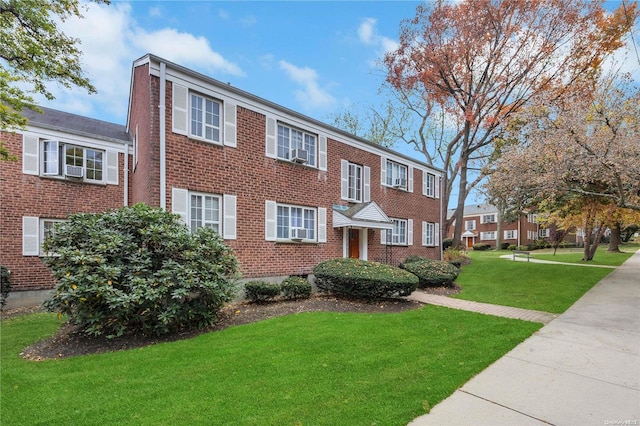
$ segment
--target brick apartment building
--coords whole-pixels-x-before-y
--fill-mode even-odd
[[[204,225],[216,229],[237,255],[243,277],[279,279],[291,275],[308,275],[319,261],[337,257],[352,257],[395,264],[412,254],[440,259],[440,184],[441,170],[328,125],[148,53],[134,62],[126,127],[48,109],[42,115],[29,112],[30,124],[22,134],[2,134],[8,149],[19,157],[19,162],[3,163],[0,172],[2,218],[0,222],[0,263],[10,268],[15,292],[51,289],[55,284],[40,260],[40,245],[54,223],[75,212],[97,212],[141,202],[178,213],[191,230]]]
[[[463,216],[464,223],[463,228],[462,240],[467,248],[472,248],[474,244],[489,244],[496,249],[498,221],[500,219],[498,210],[495,206],[488,204],[465,205]],[[541,238],[549,238],[549,229],[542,228],[537,222],[537,216],[533,213],[523,213],[515,222],[502,221],[502,234],[500,239],[502,243],[507,243],[510,245],[525,246]],[[453,238],[453,224],[450,228],[450,233],[449,238]],[[448,210],[448,217],[453,216],[454,210]]]

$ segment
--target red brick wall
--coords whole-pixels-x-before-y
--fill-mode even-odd
[[[58,179],[46,178],[22,173],[22,134],[0,133],[0,138],[12,154],[18,157],[17,162],[1,162],[0,170],[0,263],[11,270],[11,280],[14,290],[30,290],[52,288],[54,283],[49,271],[38,256],[22,256],[22,216],[28,216],[65,219],[69,214],[79,212],[98,212],[122,206],[124,197],[123,182],[123,155],[119,153],[119,185],[99,185],[72,182]]]
[[[137,164],[130,168],[130,179],[129,204],[140,202],[159,207],[160,198],[159,177],[160,173],[159,164],[159,127],[158,116],[159,83],[157,78],[150,78],[149,71],[149,65],[145,64],[134,69],[130,116],[129,120],[129,131],[134,138],[137,127],[138,149]]]
[[[173,187],[214,194],[237,195],[237,239],[225,241],[232,247],[239,259],[244,277],[261,277],[311,273],[313,267],[321,261],[343,255],[343,231],[332,227],[332,204],[345,204],[340,198],[340,158],[371,166],[371,199],[377,202],[387,214],[393,217],[414,219],[414,247],[393,247],[394,256],[403,259],[410,254],[419,254],[439,258],[439,249],[421,247],[421,220],[439,221],[439,201],[424,197],[421,192],[422,174],[416,170],[414,177],[416,191],[412,194],[380,186],[380,157],[331,139],[327,140],[328,172],[265,157],[266,119],[265,115],[238,106],[237,115],[237,148],[218,146],[171,133],[171,108],[166,108],[167,207],[171,209],[171,191]],[[282,203],[314,207],[327,208],[327,242],[314,244],[288,243],[265,241],[265,199]],[[369,259],[382,259],[384,246],[380,244],[379,231],[369,231]],[[171,83],[167,83],[166,105],[171,105]]]

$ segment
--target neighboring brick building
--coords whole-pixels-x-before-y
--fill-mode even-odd
[[[498,220],[500,220],[498,210],[495,206],[488,204],[478,204],[464,206],[463,220],[464,218],[462,241],[467,248],[472,248],[474,244],[489,244],[495,248],[497,239]],[[548,230],[541,227],[537,222],[537,216],[534,214],[524,213],[518,217],[517,221],[510,222],[506,221],[502,222],[501,236],[500,241],[510,245],[525,246],[540,238],[548,237]],[[450,228],[450,233],[449,238],[453,238],[453,224]],[[448,210],[448,217],[453,216],[454,210]]]
[[[440,259],[440,170],[180,66],[149,54],[134,62],[126,130],[122,127],[46,109],[40,124],[35,115],[24,135],[9,135],[11,153],[23,152],[18,162],[2,165],[2,207],[0,263],[10,267],[15,290],[52,288],[52,281],[39,260],[39,246],[48,225],[45,219],[61,219],[71,212],[104,210],[142,201],[178,213],[191,229],[206,225],[217,230],[237,255],[244,278],[308,275],[319,261],[336,257],[354,257],[396,264],[412,253]],[[85,146],[83,163],[67,171],[84,174],[82,178],[64,177],[66,167],[53,176],[48,175],[50,140],[58,141],[58,150],[73,146]],[[96,152],[102,153],[103,173],[101,182],[90,181],[88,174],[96,175],[88,159],[96,156]],[[56,125],[48,124],[51,116],[59,117]],[[74,129],[82,123],[86,126],[82,130]]]

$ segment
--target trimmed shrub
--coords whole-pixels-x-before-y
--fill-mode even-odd
[[[418,278],[407,271],[389,265],[356,259],[338,258],[322,262],[315,267],[313,271],[316,278],[316,284],[319,291],[326,292],[363,299],[370,300],[400,296],[408,296],[417,288]]]
[[[459,273],[459,268],[446,261],[424,259],[422,260],[403,264],[401,267],[417,276],[419,280],[419,287],[431,287],[452,286]]]
[[[503,250],[507,250],[510,245],[508,242],[502,242],[500,245],[500,249]]]
[[[285,279],[280,285],[282,297],[286,299],[305,299],[310,297],[312,292],[312,288],[308,280],[302,277],[296,276],[292,276]]]
[[[54,295],[43,303],[47,310],[66,315],[86,333],[93,335],[119,336],[127,332],[138,332],[158,335],[184,329],[202,328],[214,324],[218,310],[235,295],[236,259],[232,251],[215,231],[205,227],[192,234],[179,220],[179,216],[140,203],[133,206],[98,214],[72,214],[68,221],[57,225],[54,234],[46,240],[43,246],[45,250],[57,254],[43,259],[51,269],[58,282]]]
[[[3,309],[6,303],[6,300],[9,294],[11,288],[10,277],[10,271],[4,266],[0,265],[0,309]]]
[[[490,244],[486,243],[478,243],[473,245],[473,250],[481,251],[485,251],[491,249],[492,246]]]
[[[463,250],[450,248],[443,252],[443,260],[447,261],[451,263],[455,262],[460,265],[464,265],[468,264],[472,261],[466,254]]]
[[[442,246],[443,250],[447,250],[449,248],[453,246],[453,239],[451,238],[444,238],[442,242]]]
[[[513,251],[517,249],[517,246],[515,245],[509,245],[507,248],[507,250],[509,250]]]
[[[280,295],[281,287],[279,284],[270,283],[262,281],[252,281],[245,284],[245,297],[250,301],[256,303],[260,303],[273,300]]]

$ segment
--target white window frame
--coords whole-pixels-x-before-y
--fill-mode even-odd
[[[496,231],[484,231],[486,232],[481,232],[480,237],[481,240],[496,240]]]
[[[189,102],[188,106],[189,114],[188,128],[189,136],[193,138],[206,141],[212,143],[222,145],[223,119],[223,105],[221,101],[195,92],[189,92]],[[207,114],[211,114],[213,120],[217,119],[217,125],[213,122],[207,124]],[[206,107],[217,105],[217,115],[213,111],[208,111]],[[201,127],[201,134],[194,132],[194,126],[199,123]],[[196,100],[201,102],[201,108],[196,110],[197,106],[193,104]],[[211,131],[212,133],[209,137],[206,131]]]
[[[528,213],[527,218],[528,223],[537,223],[537,214],[529,214]]]
[[[434,174],[430,173],[426,173],[425,180],[425,188],[424,195],[430,197],[435,197],[436,195],[436,177]]]
[[[223,213],[223,197],[219,195],[211,194],[189,191],[188,198],[188,225],[191,232],[196,232],[199,227],[209,227],[222,236],[222,232],[223,220],[222,221]],[[217,203],[217,219],[206,218],[206,200],[215,200]],[[195,225],[194,221],[197,220],[193,215],[194,211],[193,198],[200,198],[200,204],[198,208],[200,215],[200,223]]]
[[[39,218],[39,255],[44,257],[49,256],[55,256],[54,253],[45,252],[43,249],[43,245],[45,241],[49,234],[54,234],[54,230],[55,224],[59,223],[68,222],[64,219]],[[47,230],[48,225],[51,227]]]
[[[517,239],[517,230],[505,230],[504,233],[504,239]]]
[[[497,221],[495,212],[490,214],[483,214],[481,217],[481,223],[496,223]]]
[[[472,231],[476,230],[476,221],[474,220],[465,220],[465,231]],[[470,225],[472,226],[469,226]]]
[[[407,246],[408,244],[408,220],[404,219],[391,219],[393,223],[393,228],[391,231],[390,245]]]
[[[106,183],[107,171],[107,153],[105,150],[88,147],[83,145],[52,140],[42,140],[38,147],[41,157],[40,172],[40,176],[58,178],[65,178],[66,166],[71,165],[82,167],[83,171],[82,182],[101,184]],[[89,178],[89,153],[95,153],[100,155],[100,169],[101,179]],[[78,149],[82,150],[82,157],[81,164],[68,164],[67,151],[70,149]],[[52,165],[50,169],[48,165]],[[47,149],[52,147],[54,149]]]
[[[397,179],[405,179],[405,187],[399,187],[398,189],[408,190],[409,184],[409,168],[407,165],[399,163],[389,159],[386,159],[386,180],[385,185],[391,187],[395,187],[395,183]]]
[[[276,203],[276,241],[293,241],[291,230],[294,228],[302,228],[307,230],[307,238],[302,239],[303,242],[316,242],[318,239],[317,227],[318,223],[318,213],[317,208],[312,207],[288,204]],[[300,212],[299,216],[291,214],[293,211]],[[287,223],[282,223],[285,219]],[[312,218],[308,217],[312,214]],[[312,233],[311,237],[308,233]]]
[[[276,129],[276,154],[277,158],[290,161],[291,151],[295,149],[302,149],[308,152],[308,160],[305,164],[306,166],[317,167],[318,139],[318,135],[305,131],[301,129],[278,122]],[[295,133],[296,138],[292,137]],[[284,144],[286,137],[286,146]]]
[[[550,232],[548,228],[544,228],[546,229],[539,229],[538,233],[539,237],[544,238],[549,238],[550,234]]]
[[[435,242],[436,240],[435,234],[436,230],[436,224],[431,222],[425,222],[424,234],[424,238],[423,245],[428,246],[433,246],[437,244]]]

